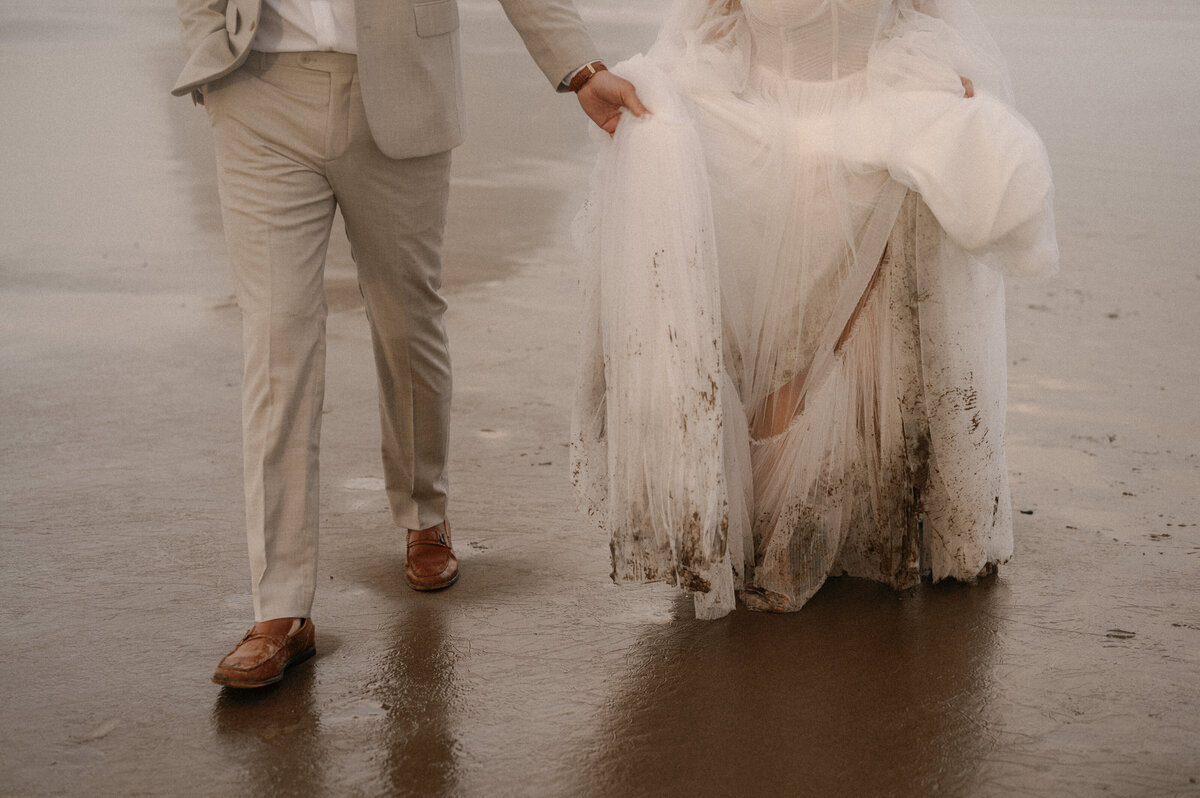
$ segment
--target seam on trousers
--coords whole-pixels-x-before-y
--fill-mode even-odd
[[[262,523],[261,536],[263,548],[263,569],[257,578],[254,591],[256,603],[261,605],[261,586],[270,567],[267,501],[267,471],[266,462],[268,435],[275,427],[277,411],[275,397],[274,384],[271,373],[274,344],[274,336],[271,329],[274,316],[276,273],[274,259],[271,255],[274,234],[270,224],[265,224],[266,232],[266,259],[268,270],[267,327],[265,361],[267,383],[265,394],[267,406],[266,433],[263,438],[259,454],[259,494],[261,498]]]

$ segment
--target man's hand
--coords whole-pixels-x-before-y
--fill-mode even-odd
[[[611,135],[615,133],[619,122],[621,109],[626,107],[636,116],[641,117],[648,112],[641,102],[632,83],[615,75],[609,71],[599,71],[578,91],[578,99],[582,108],[591,120]]]

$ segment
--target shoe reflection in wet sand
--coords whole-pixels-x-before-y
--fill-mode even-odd
[[[318,657],[289,671],[285,681],[253,690],[222,688],[213,709],[212,718],[217,738],[224,749],[225,761],[238,767],[243,772],[236,782],[245,786],[245,793],[262,796],[307,795],[324,795],[328,757],[315,700]],[[227,784],[230,779],[226,776],[217,782]]]
[[[317,694],[322,658],[334,653],[339,646],[325,634],[318,637],[318,657],[290,671],[283,682],[254,690],[222,689],[213,710],[213,722],[225,756],[243,772],[235,781],[251,795],[338,795],[351,786],[376,794],[452,795],[456,793],[459,749],[451,711],[457,692],[455,668],[459,656],[447,640],[442,610],[422,602],[404,609],[391,631],[386,651],[371,666],[372,675],[357,697],[318,707]],[[340,663],[330,661],[325,675],[337,677]]]
[[[581,752],[580,790],[602,794],[737,794],[754,784],[756,792],[773,783],[793,794],[829,795],[968,794],[981,783],[979,766],[995,743],[988,725],[996,656],[995,611],[1006,588],[994,576],[971,587],[959,584],[925,585],[899,596],[885,586],[845,578],[831,580],[799,614],[775,615],[739,611],[718,622],[678,622],[654,627],[636,646],[643,653],[630,664],[589,749]],[[682,597],[676,615],[691,615]]]
[[[430,607],[422,601],[406,611],[394,626],[390,651],[378,665],[374,693],[386,711],[379,746],[383,752],[385,767],[382,780],[389,794],[408,794],[418,788],[422,795],[452,795],[456,793],[459,753],[451,710],[460,689],[456,684],[455,672],[458,655],[446,638],[444,610]]]

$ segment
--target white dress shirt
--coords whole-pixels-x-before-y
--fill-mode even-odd
[[[355,0],[263,0],[258,28],[252,47],[261,52],[300,52],[323,51],[356,54],[355,11]]]

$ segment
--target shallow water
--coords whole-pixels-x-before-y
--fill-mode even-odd
[[[237,794],[606,795],[695,794],[932,795],[1200,795],[1200,404],[1200,321],[1195,219],[1200,218],[1200,102],[1189,78],[1200,13],[1180,0],[1015,0],[978,3],[1014,66],[1022,107],[1047,138],[1058,181],[1063,274],[1048,282],[1010,286],[1010,451],[1017,522],[1015,559],[979,587],[933,586],[898,595],[872,584],[836,579],[794,616],[738,613],[714,623],[692,621],[690,605],[662,586],[617,588],[608,583],[607,545],[574,510],[565,468],[574,332],[573,256],[566,231],[595,145],[570,99],[552,94],[491,2],[462,3],[472,138],[457,154],[447,266],[456,375],[452,514],[464,577],[450,593],[418,596],[401,583],[402,553],[381,490],[371,353],[346,247],[332,252],[329,385],[326,407],[317,657],[277,687],[248,694],[219,690],[207,677],[250,620],[240,502],[237,323],[221,240],[205,115],[166,93],[180,62],[172,10],[149,0],[42,3],[12,0],[0,7],[0,172],[0,481],[4,511],[0,519],[0,792],[17,795]],[[584,5],[604,53],[619,57],[648,43],[655,27],[640,2]]]

